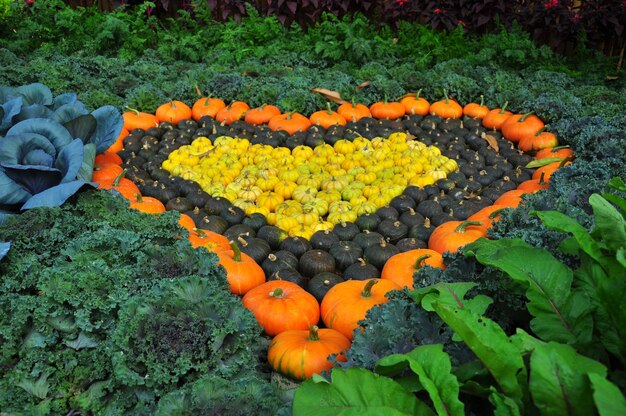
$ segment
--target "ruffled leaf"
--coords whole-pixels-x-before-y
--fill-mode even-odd
[[[7,175],[1,167],[0,170],[0,205],[10,205],[21,204],[27,201],[32,195],[25,190]]]
[[[52,111],[45,106],[38,104],[33,104],[28,106],[22,106],[19,113],[13,116],[12,120],[11,120],[14,125],[22,121],[35,118],[48,118],[52,115]]]
[[[104,106],[97,109],[91,113],[97,119],[97,126],[96,131],[90,142],[95,144],[97,153],[100,154],[110,147],[115,141],[121,132],[124,122],[121,114],[114,106]]]
[[[80,101],[75,103],[67,104],[62,106],[55,110],[51,117],[51,118],[60,123],[64,124],[72,120],[84,115],[89,114],[87,108]]]
[[[9,100],[0,106],[2,112],[2,116],[0,118],[0,135],[4,135],[9,129],[13,124],[12,118],[21,111],[23,101],[23,97],[17,97]]]
[[[96,119],[92,115],[86,114],[88,115],[83,115],[63,124],[64,127],[69,131],[73,138],[79,138],[82,142],[86,144],[91,142],[91,139],[96,129],[97,125]]]
[[[52,157],[56,157],[56,150],[50,141],[45,137],[35,133],[26,133],[6,137],[0,140],[0,162],[10,164],[29,164],[24,162],[24,156],[37,149],[43,150]]]
[[[23,189],[32,195],[35,195],[60,183],[63,176],[59,169],[44,166],[28,165],[13,165],[0,163],[0,167],[2,167],[6,175]]]
[[[0,210],[0,225],[4,223],[7,219],[15,215],[13,212],[8,211],[4,210]]]
[[[0,242],[0,260],[6,256],[11,246],[11,243],[9,242]]]
[[[57,168],[63,173],[63,177],[60,183],[65,183],[77,179],[79,171],[83,163],[84,145],[80,139],[75,139],[74,141],[63,148],[56,159],[55,166]]]
[[[90,143],[83,146],[83,159],[82,164],[77,175],[77,179],[79,179],[87,181],[91,181],[93,174],[93,169],[95,161],[96,152],[96,148],[94,144]]]
[[[54,158],[42,149],[38,148],[31,151],[26,154],[22,159],[23,164],[27,165],[31,165],[52,167],[54,163]]]
[[[59,123],[50,119],[34,118],[20,122],[11,127],[7,133],[7,136],[22,134],[36,133],[47,138],[54,146],[57,150],[70,143],[74,139],[68,130]]]
[[[34,83],[32,84],[26,85],[15,88],[15,93],[21,95],[24,99],[24,104],[27,105],[35,104],[46,105],[51,105],[53,102],[53,96],[51,91],[48,87],[43,84],[39,83]]]
[[[98,184],[91,182],[87,182],[80,180],[64,183],[53,187],[32,197],[22,206],[22,210],[30,209],[38,207],[53,207],[62,205],[67,199],[79,191],[83,188],[91,187],[95,188]]]
[[[52,108],[54,110],[56,110],[63,106],[67,104],[72,104],[77,102],[78,101],[76,93],[65,93],[59,95],[55,97],[53,101]]]

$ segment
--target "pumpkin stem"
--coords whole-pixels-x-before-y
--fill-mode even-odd
[[[542,127],[540,130],[539,129],[535,135],[536,136],[538,136],[545,131],[547,127],[546,126]]]
[[[480,95],[480,105],[478,106],[483,107],[484,105],[484,95]]]
[[[277,259],[278,259],[276,255],[272,253],[271,252],[268,256],[268,259],[273,262],[277,261]]]
[[[545,171],[542,171],[539,179],[539,184],[542,185],[546,185],[547,183],[545,181]]]
[[[446,89],[444,89],[444,93],[445,101],[446,104],[449,104],[449,98],[448,93]]]
[[[560,146],[552,147],[551,152],[554,153],[562,149],[567,149],[571,147],[568,145],[562,145]]]
[[[431,226],[431,222],[430,218],[426,217],[424,220],[424,227],[426,228],[430,228]]]
[[[125,107],[125,108],[130,111],[135,113],[138,117],[140,115],[140,111],[134,108],[132,108],[128,106]]]
[[[117,187],[122,178],[124,177],[127,171],[126,167],[114,180],[112,184],[115,187]]]
[[[504,209],[507,209],[505,208],[501,208],[496,210],[489,214],[488,218],[491,219],[496,219],[494,218],[501,214]],[[543,174],[542,172],[542,176],[543,178]]]
[[[505,114],[506,107],[508,106],[508,101],[506,101],[502,107],[499,112],[499,114]]]
[[[243,247],[245,247],[249,244],[248,243],[240,234],[237,238],[237,241],[242,244]]]
[[[361,294],[362,297],[367,298],[371,297],[371,291],[373,286],[378,283],[378,280],[376,279],[370,279],[366,284]]]
[[[310,327],[309,337],[308,335],[307,341],[318,341],[320,340],[318,332],[319,328],[318,326],[314,325]]]
[[[483,225],[483,223],[479,221],[465,221],[455,228],[454,232],[457,233],[464,233],[466,228],[469,226],[478,226]]]
[[[519,123],[524,122],[526,118],[532,114],[533,114],[532,110],[531,112],[529,112],[523,115],[518,121]]]
[[[563,167],[566,163],[572,161],[573,159],[573,157],[571,156],[567,156],[566,158],[562,159],[562,160],[559,165],[559,168]]]
[[[416,92],[416,96],[415,98],[416,100],[420,98],[420,96],[422,89],[420,89]]]
[[[232,249],[234,253],[233,258],[233,260],[237,262],[241,262],[241,251],[239,247],[233,240],[229,241],[230,246]]]
[[[170,103],[170,105],[172,109],[176,109],[175,101],[173,99]]]
[[[284,291],[279,287],[280,288],[276,288],[269,293],[269,294],[271,297],[279,299],[284,297]]]
[[[413,266],[414,269],[418,269],[423,266],[423,265],[425,261],[426,260],[432,256],[429,254],[425,254],[420,256],[416,259],[416,260]]]
[[[332,115],[333,113],[332,109],[331,108],[331,103],[329,102],[326,103],[327,111],[328,115]]]
[[[359,261],[360,266],[365,266],[367,264],[365,260],[362,258],[358,258],[358,263]]]
[[[135,193],[134,195],[136,199],[136,202],[139,203],[143,203],[143,199],[141,194],[139,193]]]

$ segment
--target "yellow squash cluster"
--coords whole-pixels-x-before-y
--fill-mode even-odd
[[[266,145],[252,144],[246,139],[221,136],[212,141],[205,137],[199,137],[190,145],[181,147],[170,154],[162,166],[173,175],[196,181],[209,194],[226,198],[249,214],[259,212],[266,216],[270,224],[278,226],[290,234],[310,238],[315,231],[332,228],[337,223],[356,220],[359,215],[373,212],[386,205],[409,185],[425,186],[433,183],[458,168],[455,161],[442,155],[439,149],[410,139],[403,133],[395,133],[386,138],[339,140],[333,146],[325,144],[316,147],[298,146],[291,151],[283,147],[276,148]]]

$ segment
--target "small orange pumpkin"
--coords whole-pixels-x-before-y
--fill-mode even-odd
[[[225,251],[231,251],[231,246],[228,238],[220,234],[208,230],[193,228],[190,232],[188,239],[194,248],[200,247],[204,247],[212,251],[218,252]]]
[[[513,189],[502,194],[499,198],[494,201],[494,205],[502,205],[506,207],[510,207],[514,208],[518,207],[521,202],[522,196],[527,193],[523,190],[517,189]]]
[[[430,107],[430,112],[432,115],[436,115],[445,119],[456,119],[461,117],[463,113],[463,108],[454,100],[449,98],[448,94],[446,90],[444,90],[444,99],[433,103]]]
[[[455,252],[460,248],[482,237],[486,237],[486,230],[481,222],[467,221],[449,221],[438,226],[432,233],[428,242],[428,247],[433,250],[441,254],[448,252]]]
[[[311,121],[306,117],[299,113],[295,112],[289,112],[291,113],[286,113],[275,116],[269,121],[268,126],[271,130],[283,130],[287,132],[292,135],[299,131],[306,131],[311,124]]]
[[[518,148],[523,151],[532,154],[540,150],[550,148],[555,148],[558,144],[558,140],[555,134],[550,132],[547,132],[542,129],[535,134],[523,137],[518,144]]]
[[[413,94],[409,94],[402,98],[400,102],[405,108],[405,114],[410,115],[417,115],[424,116],[429,114],[430,108],[430,103],[424,98],[420,97],[421,89],[417,93]]]
[[[309,330],[287,330],[277,335],[272,341],[268,349],[268,361],[270,365],[276,372],[296,380],[304,380],[309,378],[314,374],[319,374],[329,369],[334,365],[328,360],[329,356],[337,354],[336,360],[345,362],[346,358],[344,354],[350,347],[351,341],[335,329],[320,329],[316,326],[312,326]]]
[[[279,108],[275,106],[267,104],[262,105],[262,106],[248,110],[245,114],[244,121],[247,123],[257,125],[268,123],[271,118],[282,113]]]
[[[221,110],[227,106],[221,99],[216,98],[202,97],[195,102],[192,107],[192,117],[195,121],[199,121],[202,117],[206,116],[215,117],[217,113]]]
[[[439,253],[429,249],[415,249],[394,255],[387,260],[381,272],[381,279],[386,279],[392,281],[400,287],[407,287],[412,290],[414,282],[413,276],[418,269],[424,265],[428,265],[432,267],[444,269],[443,258]]]
[[[499,129],[506,119],[512,115],[511,111],[506,110],[508,103],[508,101],[500,108],[493,109],[488,112],[482,120],[483,126],[489,129]]]
[[[143,197],[140,193],[136,193],[134,200],[131,200],[130,207],[131,209],[135,209],[145,213],[152,214],[164,213],[166,209],[163,203],[157,199],[152,197]]]
[[[370,106],[370,112],[372,116],[378,119],[382,119],[393,120],[397,119],[401,117],[405,114],[405,109],[404,105],[398,102],[392,102],[384,101],[382,102],[376,102]]]
[[[562,159],[569,158],[572,160],[574,159],[574,154],[572,149],[567,145],[562,146],[558,146],[553,148],[545,148],[538,151],[535,155],[535,159],[538,160],[546,158],[558,158]]]
[[[124,148],[123,140],[129,133],[129,131],[125,128],[127,127],[123,127],[115,142],[104,152],[107,153],[112,153],[114,154],[120,151]],[[152,127],[154,126],[149,126]]]
[[[324,324],[329,328],[336,329],[352,341],[354,329],[358,328],[358,321],[365,319],[366,313],[373,306],[384,303],[388,301],[386,295],[389,291],[399,289],[399,286],[390,280],[375,279],[371,279],[366,281],[354,280],[350,280],[339,283],[332,287],[326,294],[322,300],[321,305],[321,314]]]
[[[312,124],[318,125],[325,128],[328,128],[333,125],[341,125],[343,126],[347,124],[346,120],[343,116],[336,112],[331,110],[330,103],[327,103],[327,110],[322,110],[314,112],[309,118]]]
[[[532,193],[536,192],[540,190],[547,189],[550,185],[544,181],[545,174],[538,179],[533,179],[527,180],[523,182],[519,185],[517,189],[522,190],[528,193]]]
[[[93,173],[92,177],[92,181],[98,183],[102,183],[113,182],[117,176],[118,176],[122,173],[124,169],[120,165],[107,162],[102,163],[101,159],[99,162],[95,164]]]
[[[99,183],[98,188],[102,189],[113,190],[117,191],[124,197],[129,200],[134,200],[136,194],[140,194],[140,190],[135,183],[128,179],[124,177],[126,173],[126,168],[111,182],[105,182]]]
[[[478,211],[474,214],[467,218],[468,221],[481,222],[483,227],[487,229],[491,228],[495,222],[496,222],[500,219],[500,215],[505,208],[509,208],[507,206],[498,204],[489,206],[485,207]]]
[[[544,182],[549,182],[552,175],[555,172],[560,168],[571,164],[572,157],[566,157],[566,158],[552,162],[538,168],[532,175],[532,179],[539,179],[543,177]],[[549,162],[551,159],[546,158],[545,161]]]
[[[189,215],[182,213],[181,213],[179,217],[178,225],[186,229],[191,233],[196,227],[196,225],[194,221]]]
[[[500,127],[502,133],[505,138],[512,142],[517,143],[525,137],[536,135],[540,131],[545,128],[545,125],[540,118],[531,113],[524,114],[518,114],[512,115],[505,120]]]
[[[161,122],[167,122],[176,125],[183,120],[190,119],[192,116],[192,111],[190,107],[186,104],[180,101],[173,100],[172,102],[165,103],[158,107],[155,114],[158,121]]]
[[[123,113],[124,127],[128,132],[138,128],[145,130],[149,129],[149,128],[158,126],[158,121],[155,115],[139,111],[130,107],[126,107],[129,111]]]
[[[353,102],[349,103],[344,103],[338,107],[337,112],[344,117],[347,121],[356,122],[365,117],[371,117],[371,114],[369,108],[363,104]]]
[[[463,109],[463,113],[465,116],[477,119],[481,119],[485,117],[490,110],[487,106],[484,105],[484,97],[482,94],[480,97],[480,103],[468,103]]]
[[[320,316],[319,304],[313,295],[307,292],[295,283],[284,280],[272,280],[264,283],[248,291],[242,298],[243,305],[252,312],[259,323],[268,335],[273,336],[285,331],[297,329],[306,330],[318,323]]]
[[[101,166],[107,164],[122,165],[123,161],[120,156],[116,153],[110,152],[108,150],[103,153],[96,156],[94,162],[94,166]]]
[[[232,250],[232,254],[228,252],[220,252],[216,253],[219,259],[218,264],[224,267],[231,292],[240,295],[244,295],[250,290],[257,286],[262,285],[265,281],[265,275],[263,269],[249,256],[241,252],[236,243],[232,242],[230,244]]]
[[[228,125],[236,121],[241,119],[244,115],[250,108],[248,104],[244,102],[240,101],[236,101],[231,103],[216,114],[215,118],[218,122],[223,123]]]

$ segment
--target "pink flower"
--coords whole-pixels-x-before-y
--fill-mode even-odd
[[[547,9],[553,8],[557,6],[558,6],[559,3],[558,0],[550,0],[550,1],[544,4],[544,8]]]
[[[395,1],[399,6],[403,6],[408,0],[395,0]]]
[[[580,14],[579,13],[575,13],[573,17],[572,18],[573,22],[577,22],[582,18]]]
[[[435,14],[442,14],[446,13],[446,10],[441,9],[439,8],[435,8],[434,11]]]

